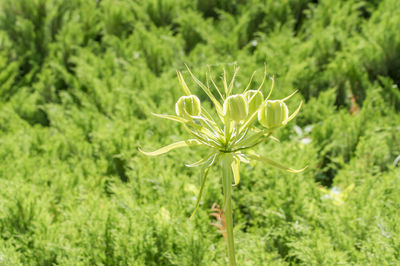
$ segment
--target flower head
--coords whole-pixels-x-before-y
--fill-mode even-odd
[[[289,113],[287,105],[281,100],[267,100],[262,106],[258,113],[258,119],[261,125],[262,125],[266,128],[271,130],[279,128],[285,125],[286,125],[288,118],[288,113]]]
[[[264,98],[262,92],[258,90],[249,90],[244,93],[244,98],[245,96],[247,103],[248,101],[248,112],[250,116],[256,112],[264,101]]]
[[[248,104],[244,96],[245,95],[238,94],[237,95],[233,95],[226,98],[224,102],[223,107],[224,118],[228,120],[235,121],[233,122],[239,123],[243,121],[247,118],[248,114]]]
[[[180,117],[184,118],[188,120],[192,120],[194,116],[199,116],[201,113],[201,108],[200,101],[198,97],[194,95],[190,95],[188,96],[184,96],[180,97],[175,106],[176,114]]]
[[[295,173],[302,172],[305,168],[298,170],[287,167],[271,159],[245,151],[270,139],[275,131],[284,126],[296,116],[300,109],[302,104],[290,115],[284,102],[293,96],[296,92],[281,100],[269,100],[273,89],[274,81],[271,77],[272,85],[267,97],[264,99],[261,89],[267,76],[265,71],[263,81],[257,90],[247,90],[252,80],[242,94],[232,95],[233,86],[238,69],[236,67],[230,84],[226,83],[226,75],[224,71],[223,83],[224,91],[220,90],[211,78],[212,83],[221,99],[219,100],[215,97],[210,88],[197,79],[188,68],[191,77],[210,99],[214,106],[219,119],[212,117],[208,111],[200,105],[200,101],[197,96],[193,95],[185,82],[181,73],[177,72],[179,81],[185,95],[180,97],[175,106],[177,116],[161,114],[154,114],[155,116],[179,122],[192,138],[174,143],[152,152],[139,151],[150,156],[161,155],[173,149],[191,146],[205,146],[210,150],[209,155],[198,162],[187,165],[189,167],[202,166],[203,170],[202,182],[194,213],[199,205],[202,192],[209,169],[219,161],[229,162],[236,186],[240,180],[240,162],[247,163],[251,160],[260,161],[290,172]],[[255,123],[257,119],[264,128],[257,128]]]

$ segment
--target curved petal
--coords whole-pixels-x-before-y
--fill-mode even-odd
[[[277,138],[271,135],[269,135],[269,139],[270,138],[274,141],[280,143],[280,140]]]
[[[251,162],[246,158],[244,157],[246,156],[242,156],[244,155],[240,153],[236,156],[238,156],[240,161],[244,163],[248,164]]]
[[[281,100],[281,101],[285,101],[289,99],[293,96],[299,91],[297,90],[296,89],[293,93]]]
[[[267,74],[266,64],[264,64],[264,74],[263,79],[260,85],[257,90],[257,91],[261,91],[262,88],[265,82],[265,81]]]
[[[185,81],[184,80],[183,76],[182,76],[181,72],[177,71],[177,74],[179,81],[180,84],[184,93],[188,96],[192,94]]]
[[[272,83],[271,86],[270,91],[268,95],[265,100],[265,101],[269,99],[274,89],[275,80],[273,75],[271,78],[270,78]]]
[[[195,167],[205,164],[208,160],[208,158],[204,158],[194,163],[191,164],[187,164],[184,166],[189,167]]]
[[[195,139],[191,139],[184,141],[180,141],[166,146],[157,150],[152,152],[148,152],[144,151],[140,148],[139,147],[139,151],[148,156],[155,156],[163,154],[168,152],[174,149],[183,147],[194,146],[203,145],[201,142]]]
[[[238,67],[235,65],[234,73],[228,88],[228,94],[225,96],[227,97],[231,95],[235,79],[240,68],[241,67]],[[225,76],[225,83],[226,81],[226,75],[223,76]],[[225,74],[225,70],[224,73]]]
[[[257,71],[254,71],[250,79],[248,84],[245,89],[243,93],[245,93],[249,88],[253,80],[254,76],[256,72]]]
[[[160,118],[172,120],[177,122],[184,123],[188,122],[188,120],[184,119],[184,118],[173,115],[164,114],[160,114],[152,113],[152,115],[153,115]]]
[[[286,121],[286,123],[290,122],[299,112],[302,106],[303,102],[301,101],[298,107],[289,117]]]

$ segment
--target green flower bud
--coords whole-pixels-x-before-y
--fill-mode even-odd
[[[250,117],[254,112],[256,112],[262,103],[264,99],[262,92],[257,90],[248,90],[244,95],[247,101],[248,105],[248,113]]]
[[[225,99],[225,101],[223,105],[223,111],[225,118],[234,121],[238,123],[246,119],[248,114],[248,105],[244,96],[242,95],[232,95]]]
[[[282,101],[280,100],[268,100],[261,108],[259,111],[258,115],[258,119],[261,125],[262,125],[268,129],[276,129],[286,125],[288,117],[288,108],[286,104]]]
[[[194,95],[190,95],[188,96],[184,96],[180,97],[175,106],[175,110],[177,115],[188,120],[192,120],[192,116],[199,116],[201,113],[201,108],[200,101],[198,97]]]

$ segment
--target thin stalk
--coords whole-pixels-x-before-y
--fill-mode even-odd
[[[229,266],[236,266],[235,253],[234,247],[233,228],[232,205],[231,196],[231,192],[233,175],[231,167],[233,157],[230,153],[226,153],[221,155],[221,164],[223,173],[223,177],[222,182],[223,182],[224,198],[224,208],[226,228],[227,238],[227,247],[229,262]]]

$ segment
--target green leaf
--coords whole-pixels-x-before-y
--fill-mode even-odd
[[[140,148],[139,147],[139,151],[148,156],[157,156],[168,152],[174,149],[184,147],[194,146],[203,145],[201,142],[195,139],[191,139],[184,141],[180,141],[166,146],[157,150],[152,152],[148,152],[144,151]]]
[[[209,144],[209,139],[203,134],[201,132],[195,131],[189,128],[187,124],[183,124],[185,130],[191,135],[197,138],[200,143],[206,146],[213,148],[215,148],[210,142]]]
[[[231,168],[232,166],[233,175],[235,183],[235,186],[239,184],[240,180],[240,158],[236,156],[235,155],[233,162],[232,160]]]
[[[262,162],[267,163],[275,167],[280,169],[285,170],[292,173],[299,173],[304,171],[308,166],[298,170],[288,167],[285,166],[268,158],[259,156],[260,155],[252,154],[245,155],[251,159],[253,159]]]
[[[258,142],[259,140],[264,138],[265,134],[265,133],[263,130],[252,135],[248,135],[241,139],[234,144],[237,146],[249,146],[253,145],[253,144]]]
[[[203,171],[202,183],[201,184],[200,190],[198,195],[197,200],[195,207],[195,208],[192,213],[189,219],[192,219],[194,216],[200,204],[200,202],[201,198],[205,183],[210,167],[206,167]]]
[[[215,162],[217,157],[217,154],[213,154],[206,160],[210,162],[204,169],[203,167],[203,173],[200,190],[198,195],[196,203],[195,208],[189,219],[192,219],[194,216],[200,204],[200,202],[205,183],[209,170]]]

